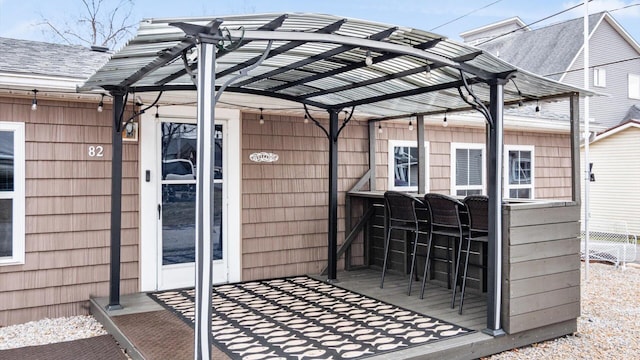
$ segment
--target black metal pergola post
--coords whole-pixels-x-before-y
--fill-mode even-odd
[[[501,79],[489,80],[490,97],[489,113],[492,121],[488,127],[489,131],[488,137],[487,192],[489,203],[488,256],[487,283],[487,328],[483,331],[493,336],[499,336],[505,334],[501,327],[501,323],[502,255],[502,179],[503,130],[504,84],[509,80]]]
[[[328,136],[329,140],[329,178],[328,201],[328,276],[327,281],[332,282],[337,281],[337,228],[338,222],[337,218],[338,196],[338,138],[339,134],[338,119],[338,114],[339,110],[333,109],[329,109],[329,132]]]
[[[122,91],[112,91],[113,100],[112,149],[112,157],[111,164],[112,168],[111,181],[110,251],[110,275],[109,302],[107,306],[107,310],[112,310],[121,309],[120,300],[120,273],[121,251],[121,218],[122,174],[122,120],[125,107],[124,99],[126,92]]]

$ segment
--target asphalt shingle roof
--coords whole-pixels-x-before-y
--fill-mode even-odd
[[[493,54],[507,62],[529,71],[558,81],[568,68],[575,57],[583,46],[583,18],[577,18],[530,31],[519,32],[500,37],[482,44],[476,44],[476,46]],[[605,12],[589,15],[589,29],[591,33]]]
[[[0,72],[75,78],[85,80],[99,68],[108,61],[112,54],[103,52],[95,51],[85,47],[76,45],[65,45],[0,37]]]

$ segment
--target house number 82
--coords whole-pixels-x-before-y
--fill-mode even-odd
[[[103,157],[103,146],[97,145],[99,146],[89,146],[88,149],[88,153],[89,157]]]

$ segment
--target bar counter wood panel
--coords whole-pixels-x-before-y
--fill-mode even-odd
[[[580,316],[580,251],[579,230],[580,206],[570,202],[547,202],[537,203],[508,204],[503,207],[503,300],[502,319],[504,330],[511,334],[569,320],[575,321]],[[567,334],[577,330],[568,329]]]

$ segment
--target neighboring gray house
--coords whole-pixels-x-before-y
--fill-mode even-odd
[[[640,112],[640,46],[607,12],[591,14],[589,20],[590,33],[589,38],[589,88],[603,95],[590,98],[589,116],[593,134],[590,138],[592,145],[589,154],[589,163],[593,164],[595,182],[591,183],[589,194],[589,218],[595,222],[626,222],[631,233],[640,235],[640,220],[638,220],[640,196],[636,183],[640,173],[638,140]],[[583,61],[583,17],[531,30],[517,17],[460,34],[466,42],[490,52],[508,62],[537,74],[562,82],[580,87],[584,86]],[[541,104],[543,118],[558,116],[564,104]],[[581,173],[585,175],[583,147]]]
[[[489,52],[514,65],[537,74],[565,83],[581,87],[584,87],[583,62],[583,17],[531,30],[517,17],[462,33],[461,37],[467,42]],[[594,97],[590,101],[590,110],[589,117],[594,125],[598,125],[601,130],[620,124],[631,107],[640,103],[640,46],[615,20],[608,12],[601,12],[589,16],[590,33],[589,38],[590,55],[589,78],[589,88],[605,96]],[[557,107],[551,104],[540,104],[544,110],[554,111]]]

